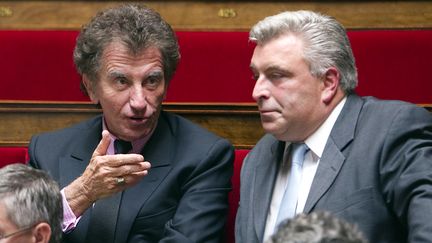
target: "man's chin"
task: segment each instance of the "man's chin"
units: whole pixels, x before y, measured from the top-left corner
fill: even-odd
[[[262,126],[265,132],[272,135],[279,140],[283,140],[284,134],[282,133],[281,135],[281,129],[278,127],[273,123],[262,123]]]
[[[147,127],[145,128],[137,129],[133,129],[127,128],[129,129],[124,129],[122,133],[119,137],[124,140],[129,141],[135,141],[147,137],[151,132],[153,130]]]
[[[270,124],[266,125],[268,124],[262,124],[262,126],[265,132],[268,133],[275,135],[277,134],[277,129],[274,129],[276,128],[272,125]]]

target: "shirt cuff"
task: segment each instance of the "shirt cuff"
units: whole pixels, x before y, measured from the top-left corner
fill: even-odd
[[[81,216],[77,217],[75,215],[69,205],[66,199],[64,192],[64,188],[59,192],[61,192],[63,208],[63,214],[62,231],[65,233],[67,233],[73,230],[76,226],[81,218]]]

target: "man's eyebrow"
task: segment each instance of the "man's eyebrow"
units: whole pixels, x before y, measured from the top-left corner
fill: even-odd
[[[163,72],[160,70],[156,70],[158,71],[152,71],[146,76],[149,77],[161,77],[159,78],[163,77]]]
[[[126,75],[124,73],[116,71],[112,71],[114,72],[109,72],[108,75],[109,78],[126,78]]]
[[[281,67],[276,65],[272,65],[267,67],[266,67],[265,71],[284,71],[286,70]]]
[[[264,71],[266,72],[277,71],[282,71],[286,72],[287,71],[283,68],[277,65],[273,65],[265,67]],[[256,69],[256,67],[252,64],[251,63],[250,68],[253,71],[257,70]]]

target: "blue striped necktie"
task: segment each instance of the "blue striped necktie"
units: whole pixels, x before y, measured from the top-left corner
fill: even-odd
[[[301,180],[302,168],[305,154],[308,149],[307,145],[303,143],[292,143],[291,146],[291,170],[288,183],[282,200],[280,205],[279,212],[277,217],[275,231],[277,227],[284,219],[293,218],[295,215],[297,205],[298,195],[299,188]]]

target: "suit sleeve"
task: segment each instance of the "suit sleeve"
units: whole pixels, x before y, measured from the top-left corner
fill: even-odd
[[[34,152],[35,148],[34,147],[36,142],[36,138],[34,135],[32,138],[31,136],[30,144],[29,142],[28,149],[29,159],[28,164],[34,168],[38,168],[37,162],[34,159]]]
[[[432,237],[432,126],[432,117],[428,112],[421,108],[403,107],[391,122],[391,127],[383,148],[380,171],[385,199],[390,205],[404,227],[403,228],[408,230],[408,242],[428,242]]]
[[[58,145],[61,143],[47,143],[47,141],[51,141],[49,136],[48,138],[42,136],[36,135],[31,138],[28,148],[29,159],[28,164],[34,168],[43,170],[49,173],[52,178],[60,184],[59,180],[58,161],[58,153],[61,149]]]
[[[250,214],[247,213],[245,215],[244,211],[247,212],[249,209],[246,201],[243,205],[242,198],[249,196],[249,193],[245,193],[247,192],[242,190],[245,188],[249,188],[250,190],[250,181],[245,178],[251,178],[250,172],[250,168],[248,167],[249,163],[247,162],[250,155],[250,153],[244,158],[244,162],[242,164],[241,173],[240,177],[245,179],[241,180],[240,200],[239,202],[235,223],[235,241],[238,242],[244,242],[246,238],[245,235],[247,225],[249,221],[246,217]]]
[[[186,183],[182,186],[182,197],[180,201],[176,212],[173,218],[166,223],[165,228],[165,237],[159,242],[222,242],[224,229],[228,210],[228,194],[231,189],[231,178],[233,170],[234,149],[225,139],[220,139],[213,145],[198,165],[189,176]]]

